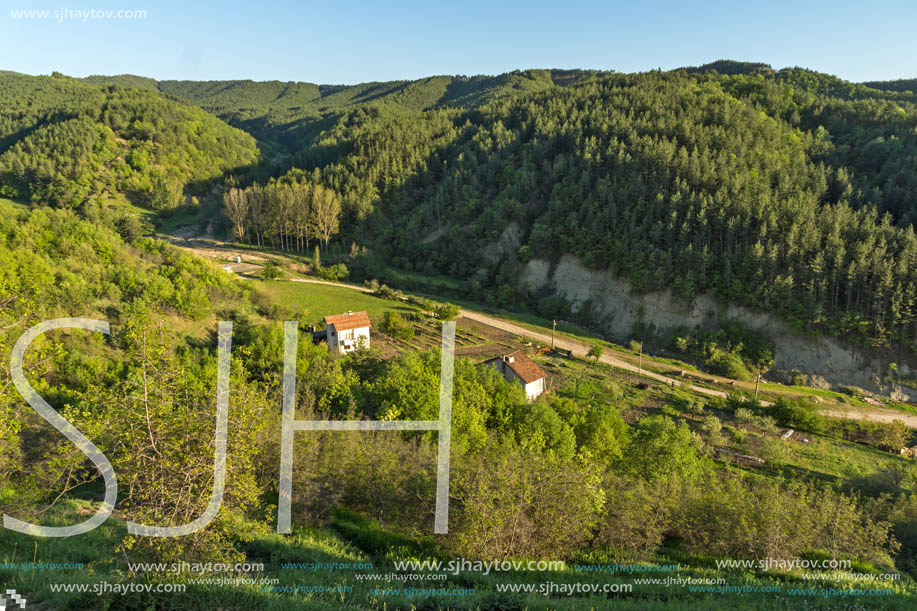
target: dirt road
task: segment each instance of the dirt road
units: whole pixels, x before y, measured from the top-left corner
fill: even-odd
[[[866,411],[852,408],[848,411],[826,410],[822,413],[830,417],[888,423],[898,420],[903,421],[910,428],[917,429],[917,415],[908,414],[886,409],[873,408]],[[468,319],[492,326],[503,331],[547,343],[551,342],[551,335],[526,328],[496,317],[463,309],[460,314]],[[599,359],[602,363],[649,378],[668,385],[676,385],[684,381],[639,368],[631,363],[604,353]],[[555,346],[567,350],[578,357],[586,357],[590,346],[587,342],[575,340],[565,337],[555,337]],[[202,248],[198,245],[189,245],[182,246],[200,256],[211,258],[215,256],[237,255],[231,249],[215,248]],[[314,279],[294,278],[289,281],[334,286],[370,293],[371,289],[352,285]],[[713,397],[724,398],[728,396],[726,392],[695,385],[690,385],[686,387],[697,393]],[[244,261],[255,263],[252,267],[256,267],[265,258],[246,252],[240,254]],[[767,401],[762,405],[771,405]]]
[[[466,318],[483,323],[513,334],[533,339],[545,343],[551,344],[551,335],[531,330],[492,316],[462,309],[461,315]],[[642,376],[670,385],[681,384],[681,380],[669,377],[642,369],[628,362],[603,353],[598,361],[610,365],[616,368],[636,373]],[[554,343],[556,347],[566,350],[570,350],[574,356],[586,357],[590,347],[588,343],[574,340],[564,337],[556,337]],[[710,396],[724,398],[728,395],[725,392],[694,385],[687,386],[693,391]]]
[[[917,429],[917,415],[877,408],[871,408],[867,411],[852,408],[848,411],[826,410],[822,412],[825,416],[875,422],[890,423],[896,420],[901,420],[910,428]],[[462,316],[495,327],[504,331],[546,343],[551,343],[550,334],[536,332],[495,317],[484,314],[462,310]],[[681,381],[669,377],[639,369],[631,363],[622,360],[610,355],[603,354],[599,361],[620,369],[632,372],[668,384],[675,384]],[[586,357],[590,344],[564,337],[556,337],[555,346],[571,351],[576,356]],[[688,386],[692,391],[709,396],[724,398],[729,395],[725,392],[700,386],[692,385]],[[762,405],[773,405],[769,402],[762,401]]]

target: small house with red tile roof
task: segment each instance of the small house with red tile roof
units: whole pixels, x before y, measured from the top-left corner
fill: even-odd
[[[507,381],[516,381],[523,386],[528,400],[532,401],[546,390],[546,374],[541,368],[521,350],[500,357],[496,357],[486,361],[487,365],[495,366]]]
[[[326,335],[329,351],[336,354],[343,354],[351,352],[361,346],[370,347],[370,330],[371,324],[367,312],[351,312],[325,317]]]

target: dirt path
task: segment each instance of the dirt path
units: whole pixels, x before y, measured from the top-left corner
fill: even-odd
[[[826,410],[822,411],[824,416],[885,423],[901,420],[910,428],[917,429],[917,415],[908,414],[891,410],[875,408],[868,411],[852,409],[848,411]],[[497,328],[507,332],[537,340],[549,344],[552,338],[549,334],[537,332],[489,315],[462,310],[462,316]],[[644,377],[672,385],[679,383],[676,379],[638,368],[633,364],[603,353],[599,360],[604,363],[620,369],[636,373]],[[556,337],[555,346],[572,352],[575,356],[586,357],[590,346],[588,343],[570,339],[565,337]],[[694,385],[689,385],[692,391],[709,396],[724,398],[728,396],[726,392]],[[763,406],[773,405],[769,402],[762,401]]]
[[[269,259],[247,251],[235,250],[215,241],[198,241],[178,238],[169,240],[174,244],[202,257],[211,259],[229,256],[233,258],[240,256],[242,263],[233,265],[233,271],[238,271],[242,275],[256,271],[261,268],[259,264]],[[901,420],[910,428],[917,429],[917,415],[908,414],[885,409],[875,408],[868,411],[853,409],[848,411],[826,410],[822,412],[825,416],[885,423]],[[551,335],[529,329],[496,317],[462,309],[461,316],[513,334],[530,338],[545,343],[551,343]],[[603,354],[599,360],[603,363],[622,370],[631,372],[668,385],[683,384],[682,380],[666,376],[639,368],[634,364],[608,354]],[[586,357],[590,346],[587,342],[575,340],[565,337],[556,337],[554,342],[556,347],[571,351],[574,356]],[[373,293],[369,288],[336,282],[303,278],[292,278],[287,281],[342,287],[366,293]],[[725,392],[691,384],[687,386],[691,391],[711,397],[726,398],[729,394]],[[711,380],[729,383],[727,379],[710,376]],[[762,401],[763,406],[772,404]],[[738,382],[737,388],[745,386]]]
[[[373,293],[373,290],[365,287],[330,281],[301,278],[290,278],[285,281],[326,285],[329,286],[333,286],[350,289],[365,293]]]
[[[917,415],[908,414],[891,410],[878,408],[872,408],[869,412],[857,411],[855,407],[846,412],[827,410],[822,411],[822,414],[829,417],[850,419],[855,420],[867,420],[871,422],[891,423],[898,419],[910,428],[917,429]]]
[[[461,314],[465,318],[486,324],[510,333],[526,337],[550,344],[551,335],[534,331],[492,316],[462,309]],[[681,384],[681,380],[669,377],[642,369],[628,362],[604,353],[598,360],[619,369],[636,373],[644,377],[656,380],[669,385]],[[586,357],[590,346],[589,344],[564,337],[556,337],[554,343],[556,347],[571,351],[574,356]],[[693,391],[710,396],[724,398],[728,396],[725,392],[694,385],[687,386]]]

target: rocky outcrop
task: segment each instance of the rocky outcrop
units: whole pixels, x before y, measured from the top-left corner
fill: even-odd
[[[886,360],[827,336],[812,337],[796,334],[780,319],[768,313],[722,303],[708,295],[701,295],[688,302],[676,298],[668,291],[640,294],[632,294],[628,283],[605,272],[586,268],[574,256],[566,255],[554,264],[542,259],[533,259],[526,264],[523,281],[531,292],[550,292],[564,298],[573,313],[579,313],[588,305],[593,318],[609,336],[619,341],[629,340],[634,324],[641,320],[663,332],[680,326],[695,327],[713,326],[724,316],[741,320],[750,326],[765,331],[776,343],[775,357],[772,372],[799,370],[815,380],[821,378],[833,387],[848,385],[886,394],[893,393],[911,400],[917,399],[917,391],[908,388],[892,387],[881,383],[882,373],[888,369]],[[899,373],[906,376],[913,368],[899,361]]]
[[[506,227],[498,239],[494,242],[487,245],[481,252],[484,258],[493,263],[494,263],[505,257],[509,254],[518,250],[522,242],[523,232],[518,222],[512,221]]]

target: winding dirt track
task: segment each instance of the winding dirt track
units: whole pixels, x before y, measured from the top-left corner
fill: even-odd
[[[885,423],[901,420],[910,428],[917,429],[917,415],[909,414],[881,408],[871,408],[867,410],[852,408],[848,411],[824,410],[823,414],[830,417]],[[545,343],[551,343],[551,335],[526,328],[496,317],[463,309],[460,316],[497,328],[506,332],[536,340]],[[649,378],[668,385],[676,385],[679,380],[639,368],[633,364],[608,354],[603,354],[599,359],[602,363]],[[556,347],[571,351],[575,356],[586,357],[591,344],[566,337],[556,337],[554,342]],[[294,278],[289,281],[342,287],[370,294],[371,289],[337,282],[298,278]],[[704,395],[721,398],[729,396],[726,392],[695,385],[689,385],[690,390]],[[762,402],[763,405],[772,405],[768,402]],[[188,250],[199,250],[194,247]],[[715,378],[719,381],[727,380]]]
[[[826,410],[822,412],[825,416],[875,422],[890,423],[896,420],[902,420],[908,427],[917,429],[917,416],[891,410],[876,408],[871,408],[867,411],[860,411],[853,409],[849,411]],[[480,322],[520,336],[528,337],[546,343],[551,343],[551,336],[516,325],[501,319],[476,312],[462,310],[461,314],[466,318]],[[599,360],[604,363],[620,369],[636,373],[642,376],[668,384],[678,383],[675,379],[639,368],[630,363],[603,353]],[[557,336],[554,343],[557,347],[572,351],[573,355],[585,357],[590,347],[588,343]],[[709,396],[724,398],[728,396],[726,392],[695,385],[689,385],[692,391]],[[769,402],[762,401],[762,405],[773,405]]]

